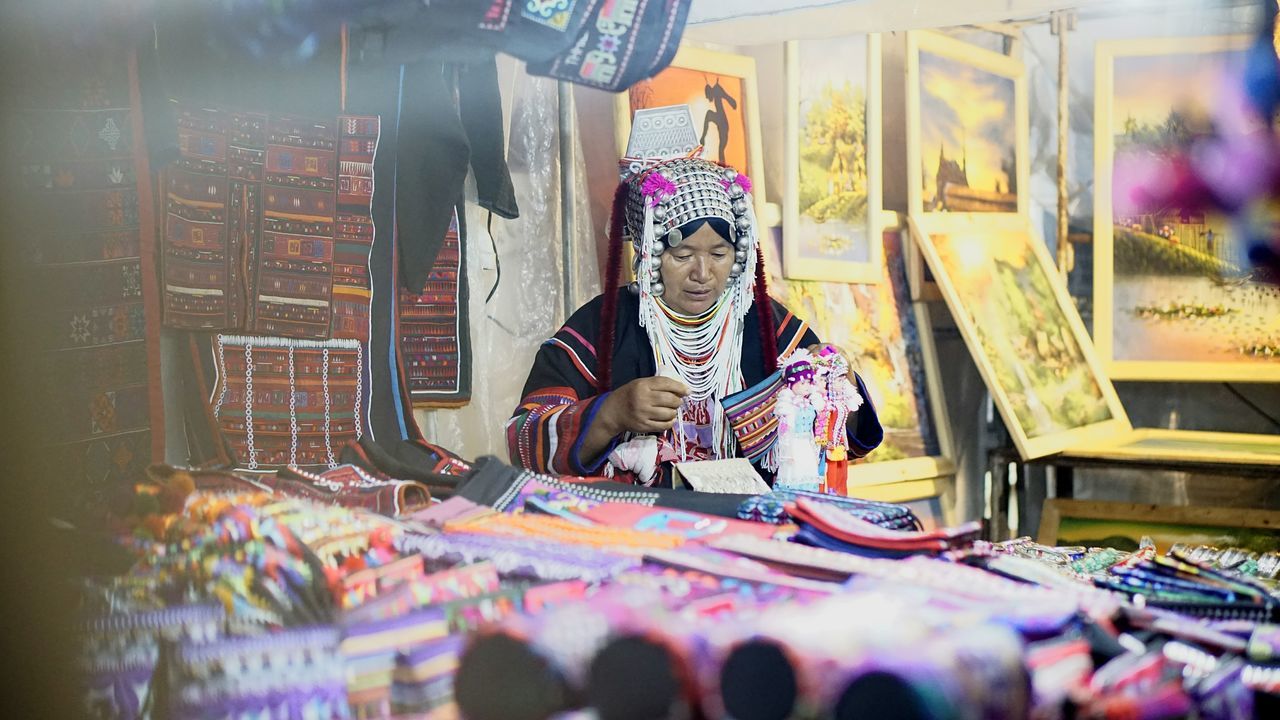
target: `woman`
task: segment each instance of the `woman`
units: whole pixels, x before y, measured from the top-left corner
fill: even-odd
[[[818,339],[803,322],[767,296],[748,179],[733,170],[694,156],[651,163],[628,162],[629,172],[615,194],[611,221],[608,275],[605,292],[584,306],[540,349],[525,386],[523,399],[506,426],[512,463],[540,472],[564,475],[606,475],[647,485],[670,486],[673,462],[735,457],[743,455],[721,401],[774,375],[780,360],[802,345],[819,351]],[[884,433],[869,401],[846,423],[850,456],[861,457],[878,445]],[[637,282],[619,289],[623,233],[633,242]],[[850,375],[864,399],[868,394],[859,377]]]

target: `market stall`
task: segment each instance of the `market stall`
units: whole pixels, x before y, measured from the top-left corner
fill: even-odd
[[[28,454],[42,483],[28,509],[50,554],[48,623],[75,636],[61,662],[79,710],[94,717],[511,718],[1268,718],[1280,704],[1280,423],[1275,416],[1280,310],[1273,198],[1280,190],[1280,144],[1272,128],[1280,84],[1273,3],[1018,2],[347,2],[88,4],[68,1],[15,14],[2,43],[14,72],[3,114],[19,169],[12,187],[25,361],[33,367],[14,477]]]

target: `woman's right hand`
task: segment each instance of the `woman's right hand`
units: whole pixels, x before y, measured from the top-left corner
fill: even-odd
[[[645,433],[658,433],[670,429],[674,424],[680,404],[689,391],[682,382],[666,377],[656,376],[636,379],[613,391],[605,402],[602,413],[609,429],[614,437],[622,432]]]

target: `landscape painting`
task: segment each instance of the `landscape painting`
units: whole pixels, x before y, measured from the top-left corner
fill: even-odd
[[[785,269],[788,278],[873,283],[880,279],[878,233],[869,220],[880,207],[879,128],[879,35],[863,35],[814,40],[794,41],[787,44],[787,168]]]
[[[931,346],[922,342],[921,330],[907,289],[901,233],[895,230],[883,233],[883,261],[878,263],[879,281],[873,284],[851,284],[775,278],[770,284],[771,292],[785,305],[808,323],[819,338],[840,348],[864,381],[886,432],[883,443],[858,464],[873,464],[946,455],[945,443],[941,441],[930,395],[930,376],[938,373]],[[851,479],[858,479],[859,466],[851,466]],[[930,473],[916,477],[933,477]]]
[[[1040,240],[1033,235],[1028,221],[1016,216],[939,216],[922,223],[916,237],[948,305],[1020,451],[1026,459],[1069,447],[1073,431],[1087,429],[1088,437],[1105,436],[1104,427],[1129,429],[1110,381],[1103,377],[1078,315]]]
[[[1017,104],[1015,79],[953,58],[922,49],[918,54],[919,130],[923,212],[1016,212],[1018,208]]]
[[[1226,216],[1151,200],[1143,189],[1142,168],[1160,168],[1212,128],[1214,106],[1229,101],[1222,91],[1243,63],[1243,52],[1232,38],[1200,38],[1196,42],[1150,41],[1100,47],[1098,134],[1099,176],[1112,181],[1097,183],[1099,217],[1095,219],[1096,253],[1106,256],[1095,259],[1095,302],[1100,318],[1095,330],[1114,377],[1201,380],[1280,379],[1280,287],[1252,276],[1243,241]]]

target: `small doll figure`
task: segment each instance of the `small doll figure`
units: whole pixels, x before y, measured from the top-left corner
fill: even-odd
[[[848,443],[846,425],[850,412],[856,412],[862,403],[862,397],[848,377],[849,365],[846,359],[832,347],[826,346],[814,361],[824,382],[824,404],[817,420],[815,432],[822,454],[822,492],[847,496]]]
[[[819,448],[815,440],[815,422],[825,407],[824,394],[815,382],[815,367],[812,354],[802,349],[792,354],[786,361],[783,368],[783,388],[779,391],[775,412],[779,420],[777,453],[778,469],[775,487],[817,491],[820,483],[819,464]]]

